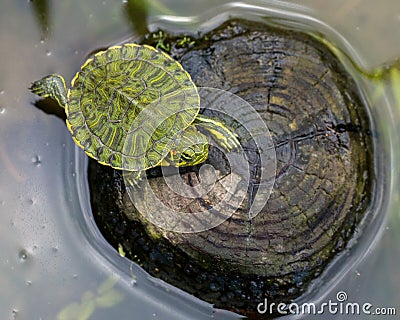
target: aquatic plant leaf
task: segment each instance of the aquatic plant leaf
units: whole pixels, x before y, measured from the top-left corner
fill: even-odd
[[[390,77],[392,84],[392,88],[395,101],[397,107],[400,108],[400,73],[399,69],[395,68],[392,68],[390,72],[391,76]]]
[[[106,293],[111,290],[119,279],[121,277],[113,275],[115,276],[111,276],[104,281],[100,284],[97,290],[98,295],[102,295]]]
[[[93,300],[94,296],[94,294],[90,291],[84,291],[86,292],[82,295],[81,302],[82,300],[81,304],[83,304],[87,302],[88,301]]]
[[[147,25],[148,9],[148,0],[128,0],[125,6],[124,11],[125,9],[125,14],[131,24],[135,30],[139,35],[143,35],[149,32]]]
[[[76,303],[71,303],[60,311],[58,314],[56,319],[59,320],[73,320],[78,319],[81,309],[81,308],[80,304]]]
[[[96,308],[96,304],[94,300],[90,300],[85,303],[83,303],[80,305],[79,316],[75,319],[80,320],[88,320],[95,310]]]
[[[122,301],[124,296],[121,293],[114,289],[110,290],[104,294],[96,298],[95,302],[98,307],[108,308],[116,305]]]
[[[29,1],[33,7],[33,14],[34,14],[40,29],[41,33],[42,39],[46,39],[48,35],[49,31],[49,1],[47,0],[34,0],[36,1],[30,0],[32,1]]]

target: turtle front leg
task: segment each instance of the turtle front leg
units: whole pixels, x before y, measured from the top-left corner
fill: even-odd
[[[137,189],[140,189],[140,183],[143,179],[145,176],[145,172],[143,171],[124,171],[123,173],[124,181],[131,187],[133,187]]]
[[[56,74],[52,74],[44,77],[43,78],[32,83],[30,89],[34,93],[44,98],[48,97],[56,100],[61,107],[65,108],[67,103],[67,93],[66,86],[64,78]]]
[[[206,130],[207,132],[211,134],[219,145],[228,151],[234,151],[239,149],[240,143],[237,138],[237,134],[235,133],[222,122],[214,118],[212,118],[199,114],[196,118],[194,122],[195,125]]]

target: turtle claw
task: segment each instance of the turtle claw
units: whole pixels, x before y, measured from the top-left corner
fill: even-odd
[[[140,186],[144,176],[143,171],[125,171],[123,174],[124,180],[127,185],[132,188],[139,189],[142,187]]]
[[[238,135],[230,128],[225,125],[224,123],[217,119],[208,117],[203,115],[198,115],[195,120],[195,124],[199,127],[207,131],[214,139],[219,145],[229,152],[236,151],[240,150],[240,143],[238,139]]]
[[[219,145],[229,152],[233,152],[241,150],[240,149],[240,143],[238,139],[237,140],[237,135],[234,133],[227,137],[224,137],[224,139],[220,139],[217,141]]]
[[[236,133],[235,133],[229,137],[227,147],[228,151],[239,151],[241,146]]]

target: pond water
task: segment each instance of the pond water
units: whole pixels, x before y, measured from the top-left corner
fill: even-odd
[[[4,319],[236,319],[238,315],[215,309],[210,305],[147,275],[141,268],[123,258],[103,240],[91,217],[86,180],[87,159],[83,152],[76,147],[62,120],[35,108],[32,104],[38,99],[27,90],[32,81],[52,72],[61,74],[70,80],[88,55],[94,50],[137,38],[138,22],[146,11],[151,31],[160,26],[173,31],[194,32],[202,25],[206,30],[229,16],[250,16],[259,20],[266,15],[274,23],[288,24],[307,31],[318,31],[341,47],[363,70],[371,70],[400,56],[400,45],[398,29],[400,24],[400,2],[393,0],[382,2],[363,0],[321,1],[317,0],[285,1],[270,0],[235,3],[219,0],[206,0],[191,2],[176,0],[153,1],[147,9],[132,7],[129,1],[0,1],[0,160],[0,229],[1,239],[0,316]],[[377,193],[376,206],[360,228],[357,242],[347,254],[341,256],[300,301],[319,302],[336,301],[338,292],[345,291],[350,302],[370,303],[375,307],[396,307],[400,313],[400,243],[399,184],[398,123],[400,119],[400,98],[389,79],[378,83],[356,72],[345,56],[341,56],[362,88],[370,104],[377,137],[378,171],[384,193]],[[351,319],[359,316],[339,314],[324,314],[323,319]],[[310,320],[322,316],[304,316]],[[380,318],[395,319],[394,315]]]

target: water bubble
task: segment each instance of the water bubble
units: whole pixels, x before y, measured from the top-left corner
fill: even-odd
[[[31,286],[32,285],[32,281],[28,280],[24,283],[28,286]]]
[[[154,318],[155,317],[158,315],[155,313],[152,314]]]
[[[40,166],[42,162],[41,163],[41,159],[39,155],[35,155],[32,159],[32,163],[36,166],[38,167]]]
[[[12,312],[12,319],[17,319],[18,309],[13,309]]]
[[[0,95],[4,95],[5,91],[4,90],[0,90]]]
[[[5,112],[5,108],[0,106],[0,114],[4,114]]]
[[[49,50],[46,51],[46,56],[48,56],[48,57],[52,55],[52,52]]]
[[[23,249],[19,251],[18,256],[21,262],[25,262],[28,258],[28,254],[26,250]]]

